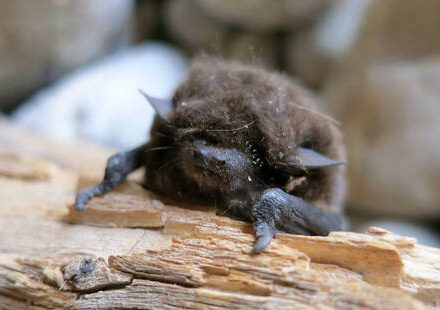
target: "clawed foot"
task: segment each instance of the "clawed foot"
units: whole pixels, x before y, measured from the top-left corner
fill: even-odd
[[[251,252],[258,253],[264,250],[271,242],[275,234],[279,231],[295,234],[304,235],[327,235],[331,231],[343,230],[343,223],[338,215],[321,210],[299,198],[286,193],[280,189],[276,188],[272,188],[262,193],[253,206],[252,214],[257,242]]]

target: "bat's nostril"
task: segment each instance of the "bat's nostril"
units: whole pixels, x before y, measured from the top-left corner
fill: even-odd
[[[202,157],[200,153],[200,152],[197,151],[197,150],[193,150],[195,151],[192,151],[193,158],[198,159],[200,159]]]

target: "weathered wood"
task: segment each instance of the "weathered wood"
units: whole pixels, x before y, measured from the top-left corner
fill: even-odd
[[[11,125],[3,119],[0,119],[0,154],[4,154],[31,158],[41,160],[45,160],[51,164],[55,164],[64,169],[78,173],[80,185],[82,187],[93,184],[102,177],[107,159],[114,151],[83,142],[73,143],[62,143],[44,136],[40,134],[22,129]]]
[[[385,309],[419,309],[440,306],[440,250],[420,245],[412,238],[398,236],[379,228],[372,228],[365,234],[335,232],[327,237],[313,237],[279,234],[267,250],[257,255],[249,254],[255,240],[251,225],[216,215],[212,209],[199,206],[178,206],[173,202],[144,190],[134,180],[117,188],[116,192],[92,199],[86,213],[77,214],[72,208],[76,189],[99,179],[106,159],[104,151],[96,151],[81,144],[64,145],[0,123],[0,141],[0,309],[26,309],[59,308],[98,309],[117,308],[172,309],[176,308],[203,309],[291,309],[326,308],[343,309],[362,308]]]

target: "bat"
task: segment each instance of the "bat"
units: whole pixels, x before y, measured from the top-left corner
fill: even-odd
[[[181,201],[214,205],[218,213],[253,223],[256,239],[253,252],[261,252],[269,245],[274,235],[279,232],[306,235],[327,235],[332,231],[344,229],[343,204],[345,192],[345,151],[340,130],[334,120],[320,112],[311,95],[297,83],[285,76],[247,65],[204,56],[194,59],[185,81],[179,86],[171,100],[162,100],[140,91],[156,112],[148,142],[132,150],[115,154],[108,159],[103,181],[96,186],[78,191],[74,208],[79,211],[84,211],[87,203],[92,197],[106,193],[125,180],[129,173],[141,167],[145,166],[145,178],[142,184],[145,188]]]

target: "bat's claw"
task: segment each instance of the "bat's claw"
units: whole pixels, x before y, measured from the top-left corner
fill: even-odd
[[[101,193],[100,188],[99,186],[98,186],[90,188],[84,189],[78,192],[76,197],[75,204],[75,210],[79,212],[83,212],[86,210],[86,206],[89,200],[95,196],[96,196]]]
[[[86,209],[86,205],[90,198],[84,190],[79,192],[78,191],[75,202],[75,210],[79,212],[84,212]]]
[[[274,229],[273,229],[265,222],[261,222],[255,226],[255,231],[257,239],[256,243],[252,251],[252,253],[259,253],[263,251],[271,242],[273,238],[274,234]]]

